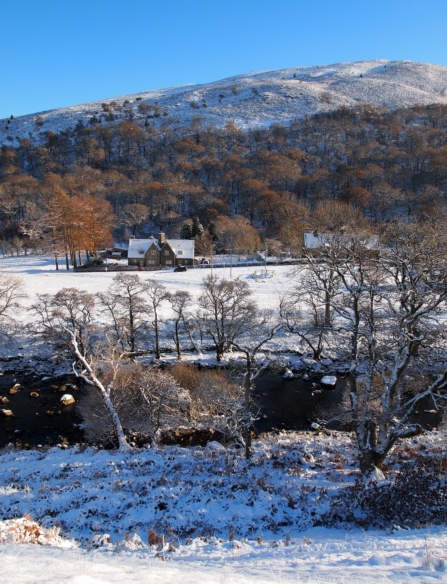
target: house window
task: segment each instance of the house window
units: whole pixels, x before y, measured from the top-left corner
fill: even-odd
[[[140,250],[142,249],[138,250],[138,252],[141,256],[142,255],[144,254],[144,250]]]
[[[165,256],[169,256],[169,251],[167,250],[165,250],[164,253]]]
[[[156,251],[155,250],[151,250],[150,254],[151,252],[151,255],[156,255]]]
[[[153,265],[155,264],[154,260],[148,260],[147,263],[149,265]]]
[[[167,260],[166,263],[166,265],[172,265],[172,260]]]
[[[177,253],[177,255],[183,255],[183,250],[178,250]]]

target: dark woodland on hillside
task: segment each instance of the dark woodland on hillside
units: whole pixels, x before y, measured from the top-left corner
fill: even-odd
[[[382,224],[400,216],[409,221],[438,220],[446,214],[447,172],[447,106],[424,106],[394,111],[365,106],[354,110],[342,109],[285,126],[276,123],[267,129],[242,131],[229,121],[223,128],[203,127],[198,116],[190,127],[176,128],[166,125],[158,129],[147,120],[139,125],[130,119],[114,125],[95,117],[61,134],[43,131],[44,141],[38,146],[25,138],[18,148],[2,146],[0,156],[0,239],[3,253],[20,253],[27,250],[69,252],[73,261],[79,251],[90,253],[132,234],[140,237],[160,228],[173,238],[188,235],[193,218],[198,217],[205,230],[201,238],[204,251],[214,241],[216,252],[235,251],[247,253],[268,247],[271,251],[300,249],[303,231],[311,229],[338,229],[342,221],[350,222],[345,212],[353,210],[353,217],[365,217],[380,231]],[[343,204],[337,213],[323,211],[326,201]]]

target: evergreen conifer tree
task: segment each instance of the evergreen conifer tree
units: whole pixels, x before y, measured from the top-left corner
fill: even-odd
[[[192,237],[194,238],[198,236],[199,237],[203,236],[204,229],[198,217],[197,216],[193,218],[192,229]]]

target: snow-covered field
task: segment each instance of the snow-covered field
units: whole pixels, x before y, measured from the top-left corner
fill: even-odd
[[[0,258],[0,271],[18,276],[23,281],[23,291],[28,296],[21,301],[25,309],[15,316],[25,324],[36,318],[31,306],[35,303],[38,294],[54,294],[64,287],[75,287],[92,293],[105,292],[118,272],[93,272],[83,273],[68,271],[60,261],[60,269],[56,272],[53,258],[33,256],[15,258],[17,257]],[[253,273],[260,272],[263,268],[259,266],[231,267],[231,275],[233,279],[240,278],[248,283],[260,308],[278,308],[280,295],[285,293],[292,284],[291,275],[294,266],[268,266],[268,271],[273,273],[273,277],[257,280],[252,277]],[[142,280],[153,279],[164,284],[169,292],[187,289],[194,298],[200,296],[202,280],[212,272],[210,268],[199,268],[177,273],[172,270],[131,272],[139,276]],[[37,340],[26,337],[20,340],[20,353],[28,357],[33,356],[37,351]],[[230,266],[223,268],[213,268],[213,273],[220,278],[230,279]],[[172,313],[167,302],[160,306],[160,315],[163,320],[172,319]],[[270,346],[279,352],[282,348],[290,348],[290,341],[284,345],[282,337],[278,337]],[[199,356],[201,361],[215,360],[215,354]],[[11,347],[0,347],[0,353],[11,354]],[[185,355],[184,360],[198,357]],[[175,359],[174,354],[162,357]],[[98,312],[97,319],[104,318]],[[40,347],[39,351],[45,351],[45,347]]]
[[[16,275],[23,280],[24,290],[28,297],[24,300],[23,304],[29,307],[35,302],[37,294],[49,293],[53,294],[65,287],[75,287],[92,293],[105,292],[118,272],[93,272],[83,273],[67,271],[61,261],[59,271],[55,270],[54,259],[50,258],[33,256],[0,258],[0,271]],[[261,266],[232,267],[231,274],[233,279],[240,278],[248,282],[256,300],[262,308],[271,307],[285,290],[291,283],[290,275],[293,266],[268,266],[268,271],[273,273],[272,277],[259,280],[253,279],[252,274],[263,270]],[[172,270],[131,272],[138,275],[144,281],[150,278],[158,281],[164,284],[170,292],[187,289],[196,298],[201,292],[201,284],[204,278],[212,272],[209,268],[190,269],[186,272],[177,273]],[[230,279],[230,266],[223,268],[214,268],[213,273],[220,278]],[[166,306],[164,315],[168,316],[168,307]],[[23,318],[30,317],[24,313]]]
[[[138,106],[149,106],[158,108],[158,117],[150,121],[159,125],[167,121],[171,124],[189,125],[194,117],[201,116],[204,125],[214,124],[220,127],[230,120],[242,128],[265,127],[275,122],[287,123],[319,113],[331,111],[341,106],[352,107],[363,103],[394,109],[436,103],[447,104],[447,66],[403,61],[372,60],[367,61],[249,73],[202,85],[190,85],[143,92],[133,95],[128,95],[19,117],[9,121],[0,120],[0,144],[17,145],[18,139],[31,138],[38,141],[44,139],[48,131],[60,132],[69,128],[73,130],[79,121],[88,124],[92,115],[106,115],[101,106],[115,101],[120,107],[127,101],[124,111],[113,110],[116,124],[130,116],[135,120],[145,119],[147,113]],[[36,122],[44,122],[40,127]]]

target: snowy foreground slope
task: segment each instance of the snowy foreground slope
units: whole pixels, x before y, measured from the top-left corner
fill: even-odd
[[[0,581],[12,583],[57,583],[90,584],[110,582],[152,582],[192,584],[201,580],[211,583],[253,582],[368,583],[446,582],[447,532],[444,525],[421,529],[402,529],[390,523],[391,531],[307,527],[328,511],[331,493],[353,482],[356,472],[351,437],[302,434],[277,435],[256,442],[253,460],[247,464],[241,453],[228,449],[170,447],[122,453],[73,448],[62,450],[54,448],[45,452],[5,450],[0,454],[0,505],[4,519],[0,524],[0,552],[1,564]],[[21,539],[5,536],[11,525],[31,521],[13,518],[28,515],[50,530],[38,545],[16,543]],[[436,446],[436,438],[411,440],[411,447],[424,452]],[[147,533],[152,525],[152,545],[148,545]],[[191,537],[185,538],[185,528],[191,532]],[[53,526],[62,530],[58,536]]]
[[[12,120],[0,120],[0,144],[17,144],[18,139],[29,138],[42,141],[48,131],[58,132],[75,128],[78,122],[88,124],[93,115],[104,124],[120,122],[127,119],[144,120],[148,115],[151,123],[190,124],[193,118],[199,116],[204,124],[224,125],[230,119],[242,128],[264,127],[276,122],[286,123],[319,113],[331,111],[342,106],[351,107],[362,104],[387,107],[393,110],[418,104],[425,105],[434,103],[447,104],[447,67],[443,66],[405,61],[371,60],[367,61],[310,67],[301,67],[244,74],[207,84],[182,86],[144,92],[18,117]],[[115,119],[108,122],[102,104],[108,106]]]

